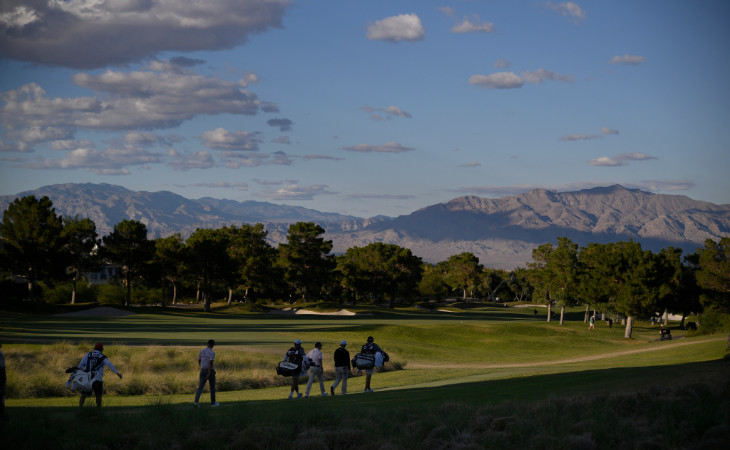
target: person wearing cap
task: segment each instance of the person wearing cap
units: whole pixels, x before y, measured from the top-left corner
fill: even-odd
[[[111,362],[103,353],[104,347],[102,343],[96,343],[93,351],[85,355],[80,362],[78,367],[87,372],[96,371],[99,379],[92,384],[92,389],[95,395],[97,408],[102,406],[103,380],[103,372],[105,365],[121,379],[122,375]],[[86,393],[82,392],[79,402],[79,408],[83,407],[87,397]]]
[[[289,349],[285,355],[283,361],[287,361],[300,365],[300,372],[292,376],[292,380],[290,393],[288,398],[291,399],[295,391],[297,394],[297,398],[301,398],[303,396],[299,391],[298,385],[300,376],[305,375],[308,367],[309,367],[307,355],[301,345],[301,340],[297,339],[294,342],[294,346]]]
[[[331,387],[330,392],[334,397],[336,388],[342,381],[342,386],[341,391],[343,395],[347,393],[347,384],[350,368],[350,356],[349,352],[346,348],[347,342],[343,339],[340,343],[340,347],[335,350],[334,355],[334,363],[336,376],[335,381]]]
[[[321,396],[327,396],[323,381],[323,368],[322,361],[323,357],[321,352],[322,346],[321,342],[315,342],[315,348],[310,351],[307,355],[310,363],[308,383],[304,397],[309,398],[310,391],[315,377],[319,379],[319,383],[321,392]]]
[[[216,383],[214,366],[215,354],[213,350],[215,343],[214,339],[210,339],[204,349],[200,351],[198,360],[200,368],[199,379],[199,385],[195,395],[194,406],[199,407],[199,400],[206,383],[207,381],[209,383],[211,404],[212,407],[217,407],[220,405],[216,401],[215,392],[216,394]]]
[[[374,338],[372,336],[368,336],[366,344],[361,347],[361,353],[374,355],[379,352],[381,353],[385,360],[387,360],[387,354],[374,342]],[[366,369],[366,376],[365,387],[364,392],[374,392],[371,388],[371,378],[374,371],[374,367],[370,367],[372,368]]]

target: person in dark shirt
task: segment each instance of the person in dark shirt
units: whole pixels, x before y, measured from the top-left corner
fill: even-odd
[[[341,340],[339,348],[334,351],[334,363],[336,375],[335,381],[330,390],[331,394],[335,396],[335,389],[341,381],[342,385],[341,391],[343,395],[347,393],[347,382],[350,370],[350,355],[346,347],[347,344],[345,340]]]

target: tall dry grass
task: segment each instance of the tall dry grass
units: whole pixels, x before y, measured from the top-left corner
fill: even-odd
[[[199,368],[197,361],[200,348],[151,346],[143,347],[119,346],[109,345],[105,352],[109,359],[122,374],[124,379],[118,379],[105,370],[105,395],[157,395],[193,393],[197,387]],[[65,343],[48,345],[32,345],[10,346],[3,349],[7,360],[8,387],[7,398],[32,398],[70,396],[74,394],[64,385],[69,376],[64,372],[67,368],[77,366],[82,357],[92,348],[92,344],[76,345]],[[249,389],[285,385],[290,381],[275,374],[275,366],[279,359],[271,355],[226,349],[217,353],[216,371],[217,389],[221,391]]]

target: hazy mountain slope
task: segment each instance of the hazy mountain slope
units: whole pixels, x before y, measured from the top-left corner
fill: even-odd
[[[530,260],[532,249],[545,242],[555,242],[559,236],[566,236],[582,245],[592,242],[611,242],[633,239],[650,249],[657,250],[670,245],[693,251],[707,239],[717,239],[730,235],[730,205],[716,205],[706,202],[696,201],[684,196],[662,195],[627,189],[620,186],[612,186],[572,192],[560,193],[538,189],[516,196],[492,199],[469,196],[456,198],[446,203],[429,206],[406,216],[368,226],[364,231],[336,237],[336,251],[343,247],[381,241],[397,243],[408,248],[428,260],[439,261],[462,251],[469,251],[478,256],[483,264],[495,267],[512,268],[516,263]]]
[[[101,236],[107,234],[123,219],[136,219],[146,224],[152,238],[180,232],[186,237],[197,228],[212,228],[258,222],[266,224],[270,241],[274,244],[285,241],[288,225],[300,221],[313,221],[327,230],[326,238],[333,241],[333,252],[342,253],[352,246],[362,246],[375,242],[386,242],[406,247],[429,262],[438,262],[460,252],[472,252],[487,266],[509,268],[529,262],[532,249],[545,242],[555,242],[559,236],[566,236],[582,245],[592,242],[611,242],[632,239],[655,251],[671,245],[693,251],[707,239],[719,240],[722,236],[730,236],[730,206],[692,200],[685,196],[655,194],[615,186],[560,193],[538,189],[520,195],[491,199],[469,196],[455,198],[448,202],[429,206],[395,219],[380,216],[366,219],[298,207],[251,201],[242,202],[209,198],[191,200],[170,192],[137,192],[109,184],[64,184],[44,187],[12,196],[0,197],[0,207],[3,211],[14,198],[30,194],[50,197],[58,213],[65,216],[79,215],[93,219]]]

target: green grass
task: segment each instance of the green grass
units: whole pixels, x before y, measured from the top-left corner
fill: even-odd
[[[130,308],[143,314],[121,317],[93,318],[55,315],[73,308],[1,311],[1,338],[8,365],[10,399],[6,402],[11,421],[0,425],[4,443],[22,448],[267,448],[313,448],[654,448],[692,448],[699,442],[706,448],[725,448],[730,432],[730,361],[725,336],[687,336],[673,329],[674,341],[658,342],[658,329],[641,323],[635,327],[633,339],[623,339],[623,328],[616,323],[611,331],[600,321],[593,332],[588,331],[581,310],[569,310],[566,324],[548,323],[528,309],[455,304],[450,314],[408,308],[389,310],[366,305],[350,309],[366,314],[353,317],[252,314],[238,306],[216,308],[214,312]],[[327,374],[331,379],[331,353],[343,338],[353,354],[369,334],[392,356],[390,365],[403,367],[373,375],[374,394],[362,394],[364,377],[351,377],[347,389],[354,395],[286,401],[288,379],[275,376],[273,367],[296,337],[303,340],[308,351],[315,341],[323,341]],[[86,408],[76,415],[77,398],[65,390],[63,368],[75,364],[96,341],[104,341],[109,357],[124,375],[124,380],[105,376],[105,408]],[[197,354],[209,337],[216,341],[220,409],[192,409],[190,404],[197,380]]]

